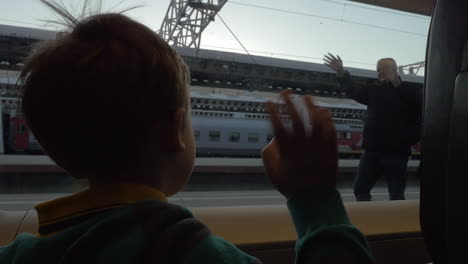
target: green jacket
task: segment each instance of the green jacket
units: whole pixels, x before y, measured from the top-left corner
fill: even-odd
[[[154,200],[143,200],[80,218],[75,224],[58,233],[43,238],[29,234],[21,234],[13,243],[0,248],[0,264],[21,264],[32,263],[36,264],[107,263],[117,264],[140,263],[227,263],[261,263],[257,259],[243,252],[227,241],[210,233],[209,229],[195,218],[188,209],[162,201]],[[339,192],[335,190],[325,190],[317,188],[313,188],[296,195],[288,201],[288,207],[298,234],[298,238],[295,249],[296,253],[296,263],[374,263],[365,238],[358,229],[351,224],[344,209]]]

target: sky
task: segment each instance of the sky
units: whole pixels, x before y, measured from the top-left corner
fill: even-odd
[[[424,60],[430,17],[412,14],[366,5],[344,0],[229,0],[219,14],[244,46],[251,54],[321,63],[324,54],[328,52],[341,55],[345,66],[374,70],[376,61],[384,57],[394,57],[400,66]],[[54,25],[44,22],[44,20],[53,20],[58,18],[38,0],[0,0],[0,24],[5,24],[38,28],[53,29]],[[120,11],[126,8],[138,5],[142,7],[129,11],[127,15],[155,30],[160,28],[171,0],[103,0],[103,11]],[[245,52],[223,23],[217,17],[203,33],[201,41],[202,48],[223,50],[240,53]],[[63,0],[72,9],[79,10],[83,0]]]

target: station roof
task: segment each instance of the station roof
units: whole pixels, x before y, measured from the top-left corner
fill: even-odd
[[[214,50],[205,50],[201,49],[198,51],[194,49],[177,47],[177,51],[184,57],[193,57],[213,60],[214,61],[226,61],[259,65],[269,67],[274,67],[291,69],[305,71],[317,72],[335,74],[335,72],[323,64],[321,63],[316,63],[268,57],[264,56],[251,55],[229,52]],[[377,75],[376,71],[370,70],[346,67],[346,69],[354,76],[356,76],[375,79]],[[416,82],[423,83],[423,77],[415,75],[401,75],[403,81]],[[229,68],[229,65],[225,66]]]
[[[0,25],[0,36],[3,36],[15,38],[19,38],[36,40],[40,41],[41,40],[47,40],[55,38],[57,32],[55,31],[41,29],[33,28],[23,27],[8,25]]]

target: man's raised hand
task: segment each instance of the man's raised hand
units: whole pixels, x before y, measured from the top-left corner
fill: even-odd
[[[323,61],[324,59],[324,64],[326,65],[336,72],[341,75],[344,73],[343,63],[342,60],[338,54],[336,57],[333,54],[329,53],[325,55],[324,56]]]

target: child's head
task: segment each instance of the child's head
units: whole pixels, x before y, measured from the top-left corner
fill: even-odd
[[[169,196],[180,189],[190,176],[195,156],[194,138],[192,130],[188,87],[190,78],[188,68],[176,52],[153,31],[121,14],[103,14],[90,17],[74,24],[69,33],[62,34],[56,39],[40,44],[26,61],[22,73],[23,86],[22,101],[22,110],[32,131],[51,158],[75,177],[88,178],[93,182],[134,182],[154,185]]]

